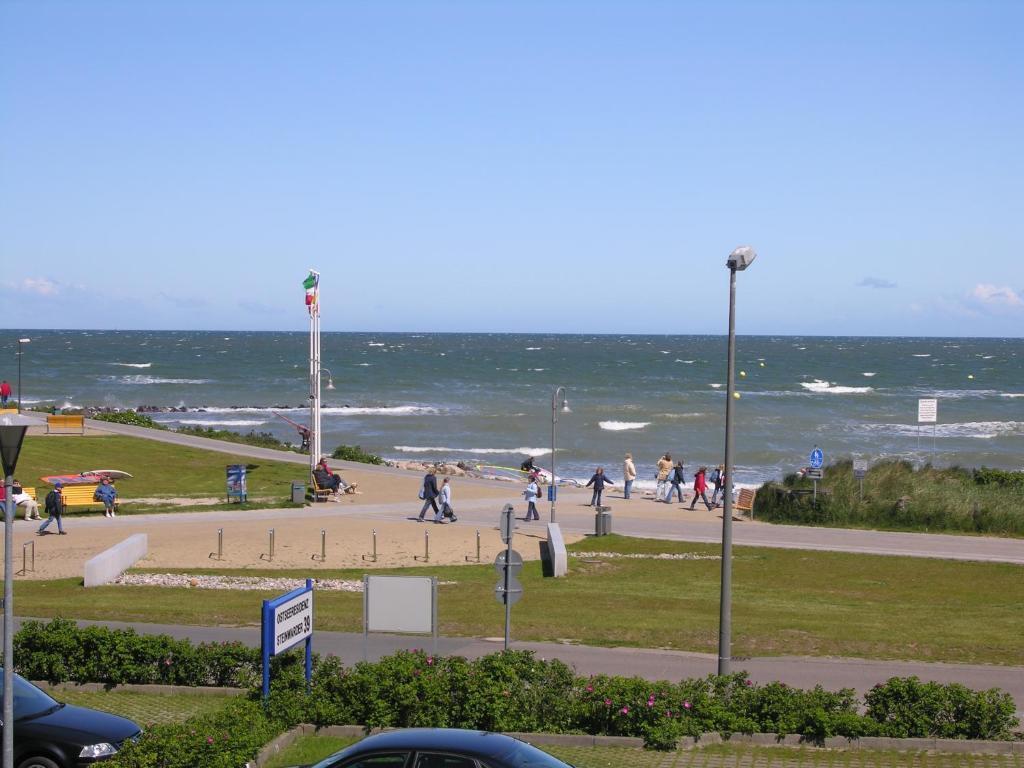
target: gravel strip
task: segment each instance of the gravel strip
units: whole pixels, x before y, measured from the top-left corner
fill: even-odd
[[[178,574],[123,574],[113,583],[128,586],[150,586],[180,588],[267,591],[288,591],[305,586],[305,579],[284,578]],[[355,581],[335,579],[314,579],[315,590],[362,592],[363,588],[362,581]]]
[[[581,558],[594,558],[594,557],[611,559],[615,558],[638,559],[665,560],[721,560],[721,555],[712,555],[700,553],[659,553],[655,554],[602,552],[580,552],[574,554]]]

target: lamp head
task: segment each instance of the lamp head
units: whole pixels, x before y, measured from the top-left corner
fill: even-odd
[[[25,417],[18,415],[4,415],[0,420],[0,459],[5,476],[14,474],[23,441],[29,422]]]
[[[327,389],[330,390],[334,390],[335,388],[334,384],[333,383],[333,379],[329,377],[327,385]]]
[[[735,249],[730,255],[727,261],[727,266],[730,270],[743,271],[752,264],[756,257],[756,253],[753,247],[749,246],[742,246]]]
[[[571,410],[569,406],[568,399],[564,398],[562,403],[562,407],[561,409],[562,413],[571,413]]]

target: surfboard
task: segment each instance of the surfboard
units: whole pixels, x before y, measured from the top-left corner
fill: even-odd
[[[40,478],[43,482],[52,485],[59,482],[63,485],[94,484],[99,482],[104,477],[108,477],[113,480],[128,478],[133,477],[129,473],[119,470],[91,470],[75,474],[69,474],[45,476]]]

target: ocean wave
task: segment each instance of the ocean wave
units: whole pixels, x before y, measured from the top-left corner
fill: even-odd
[[[1000,393],[1000,397],[1013,398],[1024,398],[1024,393]]]
[[[111,365],[125,367],[144,369],[150,368],[153,364],[151,362],[141,363],[114,362],[109,364]]]
[[[685,412],[683,413],[663,413],[655,414],[658,418],[673,419],[694,419],[708,417],[710,414],[703,412]]]
[[[181,384],[194,385],[212,383],[211,379],[166,378],[148,375],[136,374],[118,377],[116,380],[124,384],[139,385],[166,384],[183,385]],[[102,377],[109,381],[112,377]]]
[[[328,415],[431,415],[441,413],[440,409],[429,406],[421,406],[405,405],[400,406],[366,407],[330,406],[321,407],[321,414]],[[289,413],[296,411],[307,412],[309,408],[301,407],[279,406],[262,407],[256,406],[206,406],[195,408],[190,408],[189,412],[224,413],[271,413],[278,411]]]
[[[713,388],[718,389],[722,387],[722,383],[712,383],[708,385]]]
[[[838,385],[837,384],[817,379],[811,382],[801,382],[799,385],[809,391],[817,393],[824,392],[835,394],[861,394],[873,392],[873,387],[854,387]]]
[[[677,363],[689,364],[693,364],[697,361],[693,360],[686,360],[678,359],[678,358],[673,361]]]
[[[230,426],[234,427],[255,426],[266,424],[267,420],[245,419],[238,420],[226,419],[174,419],[175,422],[182,425],[203,426]]]
[[[643,429],[651,423],[649,422],[633,422],[611,421],[600,421],[599,426],[602,430],[613,431],[619,431]]]
[[[916,358],[927,358],[931,357],[931,354],[913,354],[912,356]]]
[[[981,439],[992,439],[1004,436],[1024,435],[1024,421],[985,421],[981,422],[967,422],[930,425],[902,424],[859,424],[859,430],[891,435],[915,437],[921,434],[927,436],[934,432],[937,437],[959,437]]]
[[[543,348],[539,347],[526,347],[525,350],[528,351],[535,351],[540,350]]]
[[[409,453],[453,453],[515,455],[523,455],[537,457],[550,454],[550,449],[525,447],[513,448],[467,448],[395,445],[393,450]]]
[[[872,377],[876,376],[876,372],[863,372],[862,375],[866,377]]]

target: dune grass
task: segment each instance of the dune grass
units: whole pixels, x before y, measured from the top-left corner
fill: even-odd
[[[736,547],[733,580],[733,635],[735,656],[807,655],[1024,665],[1024,610],[1024,567],[1013,565],[760,548]],[[574,544],[569,578],[544,579],[539,562],[527,562],[521,575],[525,596],[513,609],[515,636],[519,640],[571,641],[600,646],[622,646],[715,652],[717,639],[720,560],[631,559],[587,555],[591,552],[718,554],[715,546],[609,536]],[[19,581],[15,586],[19,613],[32,616],[205,625],[255,625],[261,600],[274,595],[258,592],[110,586],[85,590],[77,578],[57,581]],[[439,615],[442,634],[457,636],[498,636],[503,632],[503,608],[492,598],[496,577],[490,564],[381,570],[393,574],[436,575],[440,581]],[[327,591],[318,594],[317,625],[322,630],[361,632],[362,595]],[[197,569],[188,572],[306,577],[306,571]],[[324,571],[320,576],[361,580],[363,569]]]
[[[245,464],[248,468],[247,479],[249,496],[280,499],[282,503],[289,497],[291,480],[305,480],[306,472],[301,465],[262,460],[126,436],[28,436],[25,441],[18,463],[17,476],[25,485],[36,486],[40,499],[47,487],[39,480],[44,475],[69,474],[92,469],[118,469],[131,473],[134,478],[117,481],[119,495],[128,500],[134,497],[224,497],[226,484],[225,468],[229,464]]]

